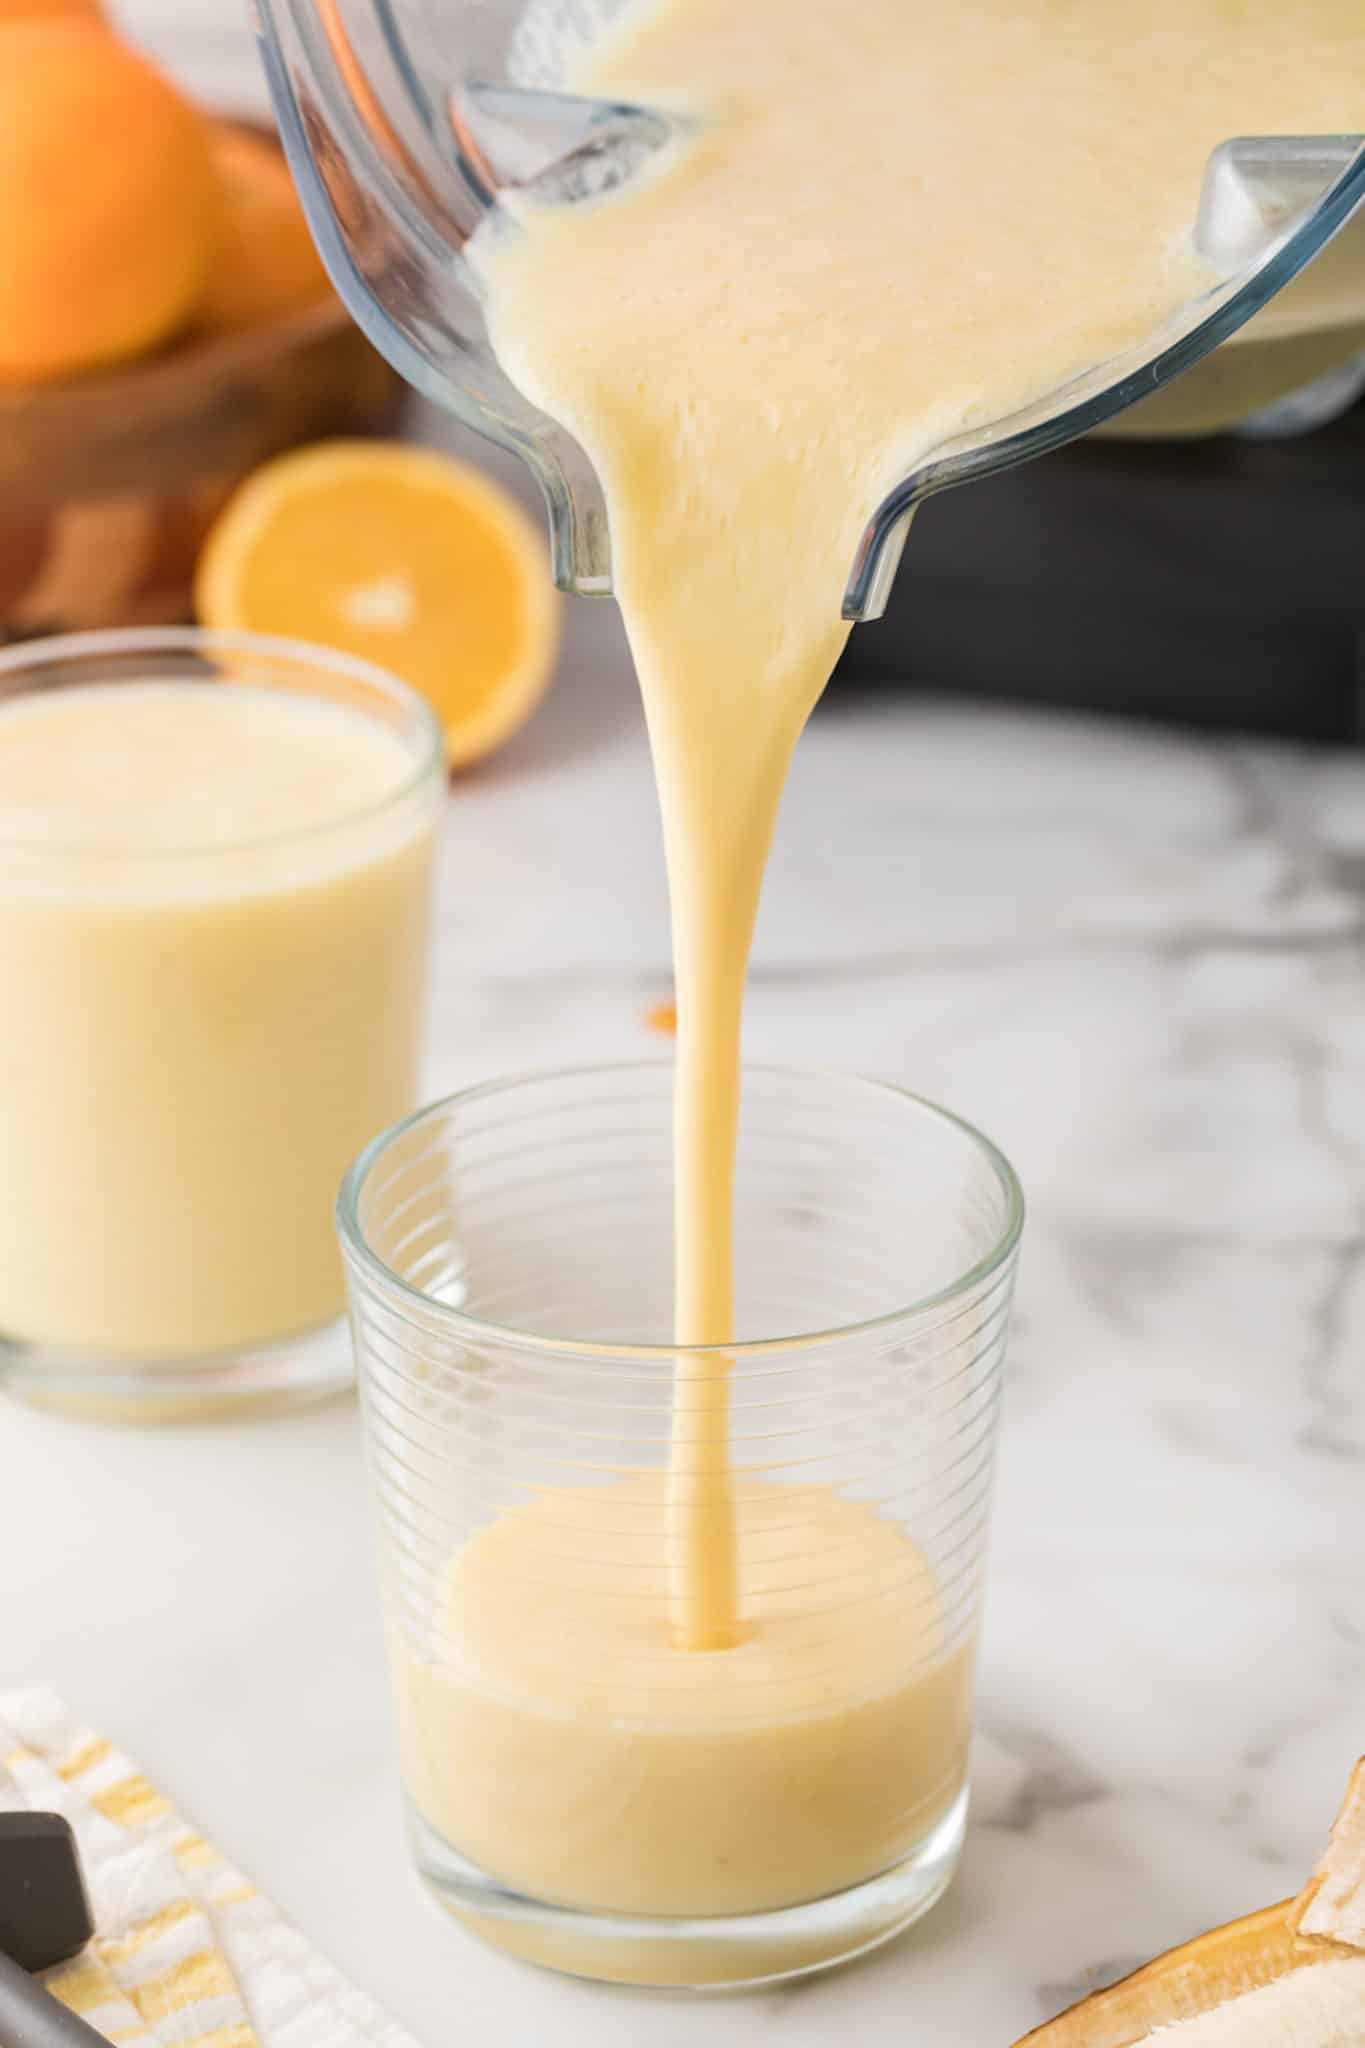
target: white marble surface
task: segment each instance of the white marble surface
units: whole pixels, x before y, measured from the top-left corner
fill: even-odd
[[[451,1928],[409,1874],[399,1829],[355,1412],[345,1404],[283,1420],[143,1433],[74,1425],[9,1406],[0,1415],[0,1685],[46,1677],[121,1741],[317,1941],[430,2043],[700,2048],[721,2028],[731,2043],[1002,2045],[1073,1997],[1171,1942],[1298,1886],[1365,1737],[1365,1388],[1365,762],[1157,736],[1075,722],[885,700],[827,707],[806,738],[788,799],[758,940],[747,1031],[752,1053],[864,1069],[940,1096],[989,1128],[1015,1158],[1031,1197],[1004,1439],[970,1845],[957,1889],[924,1927],[854,1971],[724,2005],[573,1985],[503,1961]],[[432,1088],[516,1067],[645,1049],[644,1009],[668,990],[665,908],[645,750],[612,610],[578,604],[557,691],[529,732],[449,806],[433,1021]],[[198,82],[253,81],[242,27],[209,1],[129,0],[127,11]]]
[[[349,1405],[278,1421],[143,1432],[81,1426],[6,1407],[0,1472],[1,1684],[46,1677],[123,1742],[323,1946],[435,2047],[453,2039],[699,2048],[721,2023],[732,2042],[1005,2044],[1082,1988],[1209,1924],[1297,1887],[1365,1734],[1365,1592],[1360,1561],[1365,1438],[1365,982],[1365,764],[1014,715],[886,700],[826,707],[801,749],[762,915],[748,1023],[752,1052],[868,1070],[940,1095],[986,1126],[1014,1156],[1031,1196],[1004,1442],[970,1847],[956,1892],[924,1928],[853,1972],[715,2007],[552,1980],[489,1954],[444,1921],[408,1871],[398,1825],[355,1414]],[[645,1007],[668,990],[665,906],[644,744],[611,608],[578,603],[557,691],[523,740],[453,795],[447,825],[433,1026],[432,1087],[528,1065],[646,1049]]]

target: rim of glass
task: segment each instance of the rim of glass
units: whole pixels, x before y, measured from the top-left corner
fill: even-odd
[[[418,1108],[374,1137],[352,1163],[342,1180],[334,1213],[345,1253],[371,1282],[394,1291],[454,1334],[541,1353],[663,1363],[681,1357],[721,1357],[735,1361],[865,1336],[929,1314],[993,1279],[1010,1260],[1021,1237],[1026,1207],[1021,1183],[1004,1152],[975,1125],[947,1108],[898,1084],[811,1066],[766,1062],[745,1062],[742,1073],[791,1080],[833,1081],[914,1109],[966,1138],[990,1167],[1004,1199],[1004,1217],[994,1243],[974,1264],[941,1289],[875,1316],[816,1330],[710,1346],[684,1346],[668,1343],[607,1343],[529,1332],[452,1307],[404,1278],[368,1243],[358,1208],[368,1177],[389,1149],[408,1133],[463,1106],[529,1086],[632,1074],[660,1075],[672,1072],[670,1060],[645,1059],[588,1063],[552,1069],[531,1069],[456,1090]]]
[[[381,816],[418,793],[444,766],[444,737],[433,710],[415,690],[380,666],[356,656],[288,636],[188,627],[121,628],[47,636],[0,649],[0,717],[4,710],[3,684],[16,677],[64,665],[76,667],[123,656],[236,655],[306,667],[367,688],[409,716],[418,740],[409,773],[382,797],[301,826],[224,841],[146,847],[104,839],[73,842],[10,838],[0,829],[0,848],[35,860],[104,857],[132,862],[203,861],[260,850],[305,844]]]

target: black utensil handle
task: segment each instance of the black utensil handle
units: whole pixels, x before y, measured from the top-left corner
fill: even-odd
[[[102,2035],[51,1995],[39,1981],[4,1954],[0,1952],[0,2048],[109,2048]]]

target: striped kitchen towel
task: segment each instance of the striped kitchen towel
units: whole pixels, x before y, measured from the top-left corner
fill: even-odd
[[[416,2048],[410,2037],[335,1971],[205,1839],[179,1818],[124,1753],[73,1719],[59,1699],[44,1689],[0,1696],[0,1810],[26,1808],[59,1812],[70,1822],[78,1840],[98,1932],[82,1955],[46,1974],[47,1988],[115,2043],[138,2048]]]

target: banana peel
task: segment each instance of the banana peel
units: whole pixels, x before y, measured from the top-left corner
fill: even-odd
[[[1132,2048],[1157,2029],[1200,2016],[1241,1995],[1259,1989],[1295,1971],[1365,1951],[1365,1761],[1357,1764],[1328,1846],[1307,1885],[1298,1896],[1218,1928],[1163,1955],[1120,1982],[1081,2001],[1016,2044],[1016,2048]]]

